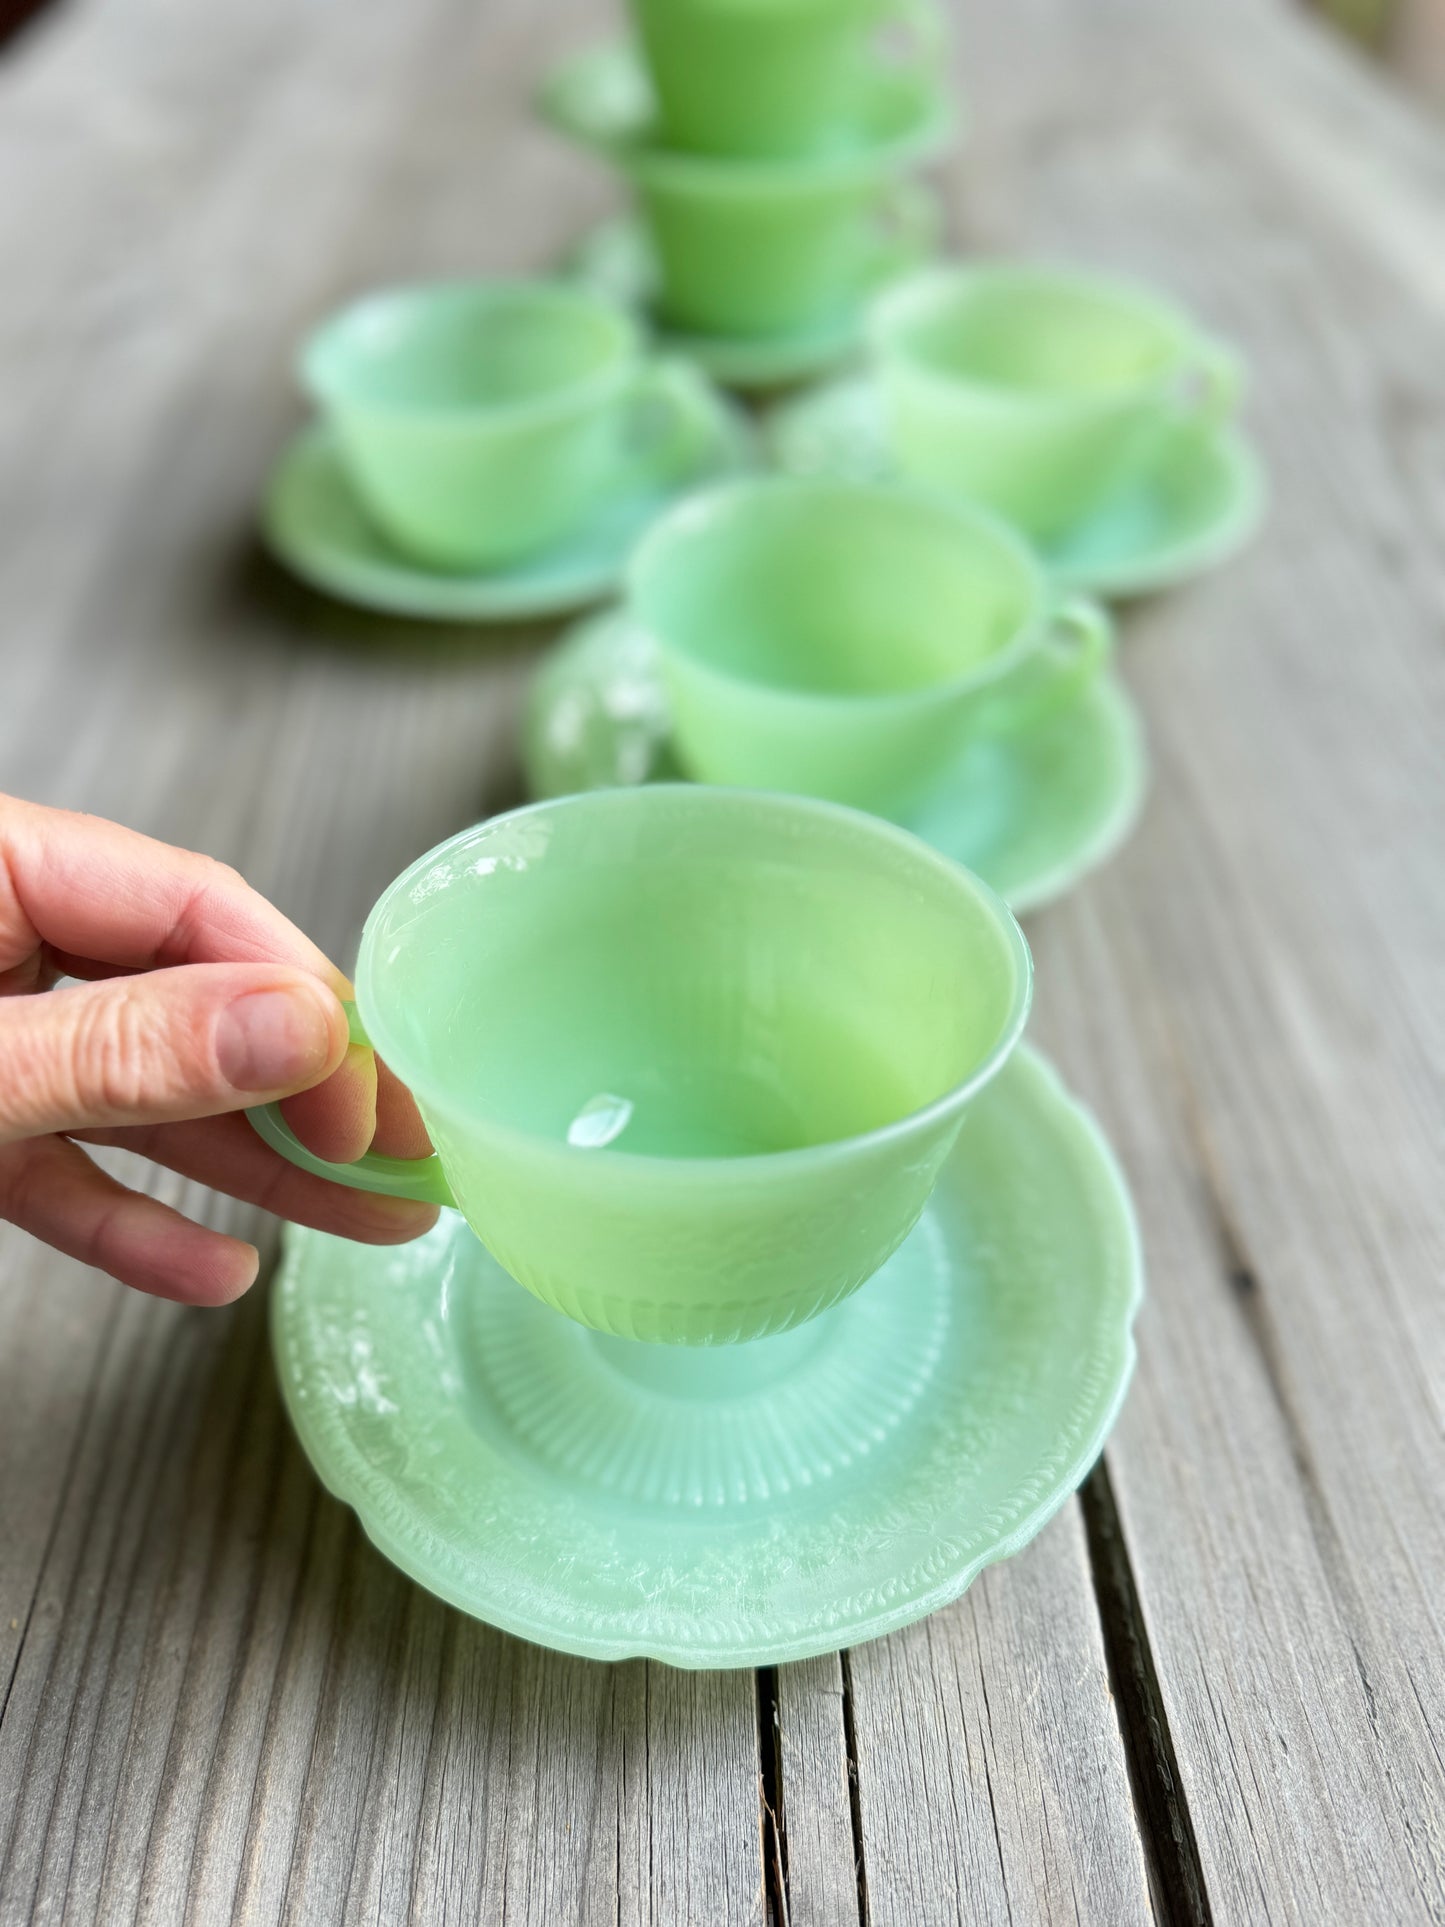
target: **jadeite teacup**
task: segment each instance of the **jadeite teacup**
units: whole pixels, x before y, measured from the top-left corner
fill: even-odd
[[[366,922],[354,981],[367,1036],[414,1093],[437,1153],[417,1163],[367,1156],[354,1165],[332,1166],[302,1150],[275,1110],[252,1114],[265,1137],[299,1165],[349,1185],[453,1203],[504,1267],[538,1297],[586,1325],[620,1336],[695,1345],[747,1340],[795,1325],[844,1297],[876,1271],[918,1220],[971,1099],[1001,1067],[1024,1026],[1032,989],[1028,947],[1007,908],[979,880],[905,833],[864,815],[800,799],[678,785],[592,793],[519,810],[462,833],[419,859],[384,894]]]
[[[1229,415],[1237,400],[1241,372],[1235,356],[1167,302],[1130,284],[1070,271],[998,263],[925,271],[883,294],[870,316],[870,337],[894,454],[906,477],[982,500],[1035,537],[1054,536],[1148,464],[1170,430],[1193,418],[1205,425]]]
[[[941,23],[927,0],[632,0],[631,11],[657,96],[661,133],[669,147],[735,158],[797,158],[845,145],[857,134],[870,73],[879,59],[879,43],[887,35],[891,59],[918,68],[941,59]]]
[[[866,134],[846,155],[810,161],[730,161],[680,153],[646,138],[609,151],[631,181],[652,239],[659,272],[658,316],[668,324],[697,333],[739,337],[783,334],[844,322],[890,274],[916,263],[933,237],[933,203],[907,174],[946,137],[947,109],[934,92],[887,74],[873,81]]]
[[[628,575],[629,606],[657,642],[673,714],[675,740],[688,771],[707,782],[790,791],[828,798],[903,819],[976,736],[1023,727],[1076,697],[1108,660],[1112,632],[1093,604],[1054,595],[1024,540],[984,510],[966,503],[850,481],[767,477],[709,491],[656,523],[635,553]]]
[[[666,364],[644,362],[637,327],[621,308],[589,290],[559,283],[488,280],[408,287],[370,295],[326,322],[307,341],[300,361],[302,381],[334,427],[349,474],[367,510],[399,549],[428,566],[450,571],[500,567],[551,546],[584,522],[614,486],[652,465],[661,471],[685,462],[683,412],[669,405],[680,372]]]

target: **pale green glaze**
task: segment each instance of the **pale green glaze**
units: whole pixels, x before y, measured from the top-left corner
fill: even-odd
[[[777,1663],[856,1644],[903,1626],[958,1596],[985,1564],[1020,1549],[1061,1505],[1095,1461],[1128,1383],[1141,1281],[1137,1234],[1122,1176],[1095,1126],[1026,1047],[974,1102],[919,1226],[876,1278],[835,1310],[787,1335],[717,1353],[630,1344],[583,1330],[520,1291],[452,1215],[416,1245],[376,1249],[291,1229],[273,1301],[275,1352],[286,1404],[312,1464],[391,1560],[453,1605],[534,1641],[603,1660],[645,1655],[692,1668]]]
[[[950,126],[946,102],[935,87],[883,68],[870,75],[860,107],[862,131],[846,152],[804,161],[725,160],[680,152],[663,144],[628,71],[629,52],[608,47],[574,59],[550,79],[541,100],[551,121],[598,151],[628,177],[650,231],[658,267],[657,317],[667,326],[708,335],[765,337],[839,324],[890,271],[917,259],[919,203],[908,191],[906,174],[945,142]]]
[[[1154,459],[1164,437],[1182,421],[1219,422],[1234,409],[1240,378],[1239,364],[1226,348],[1204,336],[1193,321],[1145,289],[1074,271],[998,263],[930,270],[882,295],[870,318],[870,335],[891,446],[904,476],[986,502],[1036,538],[1053,536],[1096,506]]]
[[[917,260],[923,241],[912,220],[919,205],[895,158],[880,150],[875,167],[750,187],[661,157],[635,164],[632,177],[659,263],[660,289],[657,311],[663,324],[699,332],[757,338],[837,326],[892,272]]]
[[[972,744],[910,816],[907,827],[945,854],[976,872],[1020,914],[1056,899],[1117,850],[1135,825],[1148,780],[1142,721],[1121,682],[1106,675],[1089,686],[1075,703],[1028,728]],[[523,758],[531,794],[541,797],[677,777],[681,771],[672,749],[672,720],[653,639],[624,612],[614,611],[579,622],[549,656],[532,685],[524,717]]]
[[[263,531],[269,548],[288,568],[315,588],[368,608],[445,621],[490,622],[568,613],[600,599],[618,586],[626,558],[645,528],[667,506],[692,488],[740,472],[753,464],[753,437],[747,422],[696,368],[668,362],[656,401],[671,417],[674,429],[662,440],[691,454],[686,467],[660,456],[654,471],[644,470],[611,491],[584,523],[545,550],[513,563],[469,572],[432,570],[401,553],[367,515],[346,473],[334,432],[324,421],[304,428],[282,455],[268,484],[263,510]]]
[[[837,800],[901,820],[973,740],[1028,725],[1072,700],[1103,669],[1112,642],[1106,618],[1090,604],[1058,603],[1023,540],[980,508],[842,480],[749,478],[698,495],[655,525],[638,548],[627,573],[629,607],[659,645],[679,753],[688,772],[709,783],[793,791]]]
[[[1267,495],[1262,465],[1253,447],[1236,429],[1186,423],[1169,430],[1148,463],[1075,521],[1037,544],[1040,557],[1051,579],[1061,587],[1115,599],[1148,593],[1186,580],[1229,559],[1258,531]],[[882,482],[899,480],[899,465],[890,447],[878,383],[865,375],[837,380],[778,406],[768,420],[767,443],[776,465],[788,472]]]
[[[881,33],[909,35],[912,65],[940,57],[941,26],[934,9],[912,0],[759,0],[632,0],[631,10],[658,100],[660,137],[671,147],[726,157],[780,158],[806,156],[846,147],[859,137],[862,102]]]
[[[986,886],[918,841],[867,816],[797,799],[677,785],[568,798],[496,818],[423,856],[383,896],[366,923],[355,978],[360,1015],[377,1050],[415,1094],[457,1206],[501,1264],[539,1297],[583,1323],[627,1337],[693,1345],[748,1340],[799,1323],[847,1295],[880,1266],[916,1221],[971,1099],[1004,1062],[1024,1024],[1032,981],[1027,947],[1010,913]],[[305,1166],[368,1189],[368,1163],[334,1167],[302,1156]]]
[[[862,302],[820,323],[767,335],[733,335],[685,330],[656,319],[660,280],[655,249],[645,223],[633,213],[598,222],[568,253],[562,271],[645,313],[653,323],[661,348],[685,357],[721,384],[743,391],[761,394],[809,380],[854,357],[861,342],[866,310]],[[898,253],[881,262],[869,292],[933,256],[943,230],[943,212],[935,192],[917,178],[898,186],[898,207],[907,213],[898,233]]]
[[[400,288],[369,296],[323,324],[309,339],[300,358],[301,378],[334,430],[349,474],[367,509],[398,549],[430,569],[497,569],[543,551],[577,529],[610,493],[672,463],[685,467],[693,452],[685,444],[658,446],[676,429],[676,418],[657,398],[672,376],[641,361],[636,325],[622,308],[576,283],[482,281]]]

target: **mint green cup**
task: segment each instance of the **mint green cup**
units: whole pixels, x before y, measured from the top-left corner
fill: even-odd
[[[364,1033],[414,1093],[437,1154],[415,1163],[372,1156],[333,1166],[303,1150],[274,1108],[250,1114],[267,1140],[302,1167],[349,1185],[454,1204],[498,1261],[538,1298],[584,1324],[618,1336],[696,1346],[744,1341],[792,1327],[845,1297],[877,1270],[917,1222],[970,1102],[1006,1061],[1027,1020],[1032,971],[1024,937],[1003,903],[980,881],[907,834],[867,816],[800,799],[678,785],[592,793],[519,810],[462,833],[422,857],[389,887],[366,921],[354,982]]]
[[[985,502],[1036,538],[1055,536],[1148,465],[1172,430],[1192,420],[1206,428],[1226,418],[1236,406],[1241,376],[1237,358],[1185,315],[1148,291],[1123,282],[1067,270],[996,263],[925,271],[883,294],[870,315],[870,342],[894,455],[905,477]]]
[[[738,337],[779,335],[845,321],[890,276],[917,262],[933,240],[933,204],[907,176],[947,135],[947,108],[934,93],[891,75],[872,82],[867,123],[856,147],[836,157],[801,161],[724,160],[682,153],[649,139],[616,146],[606,154],[628,176],[652,238],[659,274],[658,317],[669,325],[696,333]]]
[[[582,524],[617,485],[684,463],[679,413],[667,405],[678,371],[643,359],[639,333],[627,312],[593,292],[564,283],[485,280],[398,288],[368,296],[324,323],[306,342],[299,362],[302,382],[335,430],[348,474],[369,514],[400,551],[431,568],[455,571],[497,568],[549,548]]]
[[[631,10],[658,100],[662,136],[670,147],[732,158],[798,158],[847,145],[858,133],[869,74],[879,58],[879,41],[888,36],[892,61],[918,69],[941,58],[941,21],[927,0],[632,0]]]
[[[645,536],[628,568],[628,606],[656,641],[673,716],[674,739],[686,769],[703,782],[803,793],[905,819],[973,739],[1024,727],[1076,699],[1108,662],[1113,632],[1094,604],[1052,592],[1031,550],[1015,532],[978,506],[893,488],[836,480],[764,477],[709,491],[661,519]]]

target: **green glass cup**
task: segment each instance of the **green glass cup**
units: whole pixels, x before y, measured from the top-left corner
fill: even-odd
[[[500,1264],[539,1298],[584,1324],[616,1336],[697,1346],[751,1340],[794,1326],[845,1297],[878,1269],[916,1223],[972,1098],[1001,1067],[1024,1027],[1032,989],[1029,953],[1014,918],[988,887],[917,840],[871,817],[800,799],[678,785],[592,793],[522,809],[462,833],[418,860],[384,894],[366,922],[354,982],[365,1033],[414,1094],[437,1151],[434,1158],[331,1165],[303,1150],[274,1107],[250,1114],[267,1140],[302,1167],[348,1185],[455,1204]]]
[[[1202,429],[1225,419],[1236,406],[1242,373],[1236,357],[1186,316],[1148,291],[1114,280],[1071,271],[998,263],[927,270],[883,294],[870,315],[870,341],[894,455],[906,477],[983,501],[1038,539],[1057,535],[1144,468],[1181,424],[1197,421]]]
[[[623,482],[680,471],[691,455],[685,423],[695,417],[674,393],[691,371],[644,360],[637,326],[623,309],[581,286],[537,281],[487,280],[400,288],[368,296],[324,323],[304,344],[300,379],[337,434],[346,470],[368,512],[401,552],[436,570],[471,571],[507,565],[562,541]]]
[[[682,153],[646,138],[604,150],[629,179],[651,236],[659,275],[658,318],[679,330],[730,337],[771,336],[835,324],[851,315],[888,278],[917,263],[935,239],[935,204],[907,175],[947,138],[947,107],[934,92],[887,74],[872,83],[866,128],[855,148],[835,157],[803,161],[729,161]]]
[[[976,505],[858,482],[774,476],[707,491],[662,519],[645,535],[628,569],[628,602],[639,623],[655,638],[672,711],[675,742],[686,769],[704,782],[823,796],[903,821],[975,737],[1023,728],[1075,700],[1108,662],[1113,632],[1096,605],[1052,592],[1031,550],[1013,530]]]
[[[942,53],[942,25],[936,10],[924,0],[632,0],[632,15],[657,97],[661,135],[669,147],[731,158],[798,158],[845,146],[857,137],[868,79],[879,60],[882,41],[896,70],[937,69]]]

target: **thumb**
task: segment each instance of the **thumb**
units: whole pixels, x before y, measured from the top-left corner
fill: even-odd
[[[340,1065],[347,1049],[347,1021],[339,1000],[320,979],[299,970],[260,964],[197,964],[0,1000],[0,1142],[51,1132],[168,1121],[210,1115],[267,1101],[317,1083]]]

